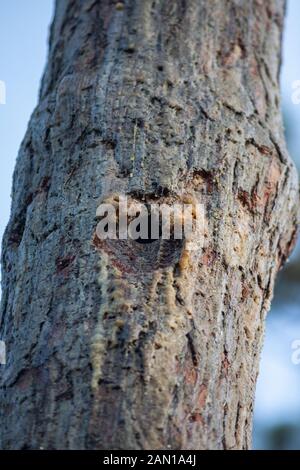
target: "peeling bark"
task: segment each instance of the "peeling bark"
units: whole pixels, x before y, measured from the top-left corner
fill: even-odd
[[[282,128],[278,83],[284,0],[250,0],[187,0],[161,1],[58,0],[51,32],[48,64],[42,82],[39,104],[34,112],[20,150],[14,176],[11,218],[4,237],[2,263],[3,295],[0,322],[1,339],[6,340],[8,363],[1,367],[0,444],[2,449],[245,449],[251,446],[251,421],[265,317],[270,305],[276,273],[289,255],[296,234],[298,197],[297,173],[286,151]],[[207,220],[206,245],[188,256],[184,244],[159,240],[148,245],[130,241],[100,241],[96,235],[96,209],[100,201],[126,194],[134,200],[150,202],[181,202],[188,198],[205,205]]]

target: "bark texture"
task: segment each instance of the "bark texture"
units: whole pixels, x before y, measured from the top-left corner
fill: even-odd
[[[19,154],[14,176],[11,218],[4,237],[2,265],[3,292],[0,333],[7,346],[7,366],[1,366],[0,431],[1,448],[92,449],[247,449],[251,442],[251,419],[266,312],[269,308],[276,273],[289,254],[296,235],[298,191],[297,174],[287,154],[282,129],[278,83],[284,7],[283,0],[129,0],[119,3],[109,0],[58,0],[50,37],[49,61],[42,82],[39,104],[33,114]],[[146,245],[131,241],[100,242],[95,233],[98,202],[115,199],[123,193],[138,201],[170,203],[191,200],[205,204],[207,222],[206,245],[188,255],[184,245],[160,240]]]

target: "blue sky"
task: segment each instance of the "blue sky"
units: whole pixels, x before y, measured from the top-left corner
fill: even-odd
[[[11,179],[17,153],[31,114],[37,102],[40,79],[46,62],[48,30],[53,11],[53,0],[2,0],[0,22],[0,79],[6,82],[6,105],[0,105],[0,124],[1,160],[0,183],[1,192],[0,205],[0,236],[2,236],[9,217],[10,203]],[[300,367],[291,366],[290,355],[290,344],[300,330],[295,331],[294,326],[288,322],[288,310],[292,306],[285,306],[281,317],[276,316],[268,324],[267,333],[257,391],[256,412],[257,420],[271,421],[281,416],[300,412],[300,398],[299,377]],[[291,99],[293,80],[300,80],[300,59],[299,55],[300,45],[300,0],[289,0],[284,36],[282,80],[282,99],[284,108],[289,120],[291,136],[290,143],[290,152],[299,165],[300,161],[300,105],[293,105]]]
[[[46,62],[48,30],[53,8],[53,0],[1,0],[0,31],[0,79],[6,83],[6,105],[0,105],[0,150],[1,160],[0,183],[1,192],[0,205],[0,236],[2,236],[9,217],[11,184],[13,170],[19,147],[25,133],[30,116],[37,102],[40,79]]]

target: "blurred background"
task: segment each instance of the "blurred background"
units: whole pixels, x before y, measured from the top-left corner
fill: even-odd
[[[6,83],[6,105],[0,105],[0,126],[1,160],[0,185],[1,189],[0,208],[0,235],[1,238],[9,217],[12,174],[17,153],[31,114],[37,102],[40,79],[46,62],[48,29],[53,13],[53,0],[6,0],[1,2],[0,33],[0,79]],[[272,308],[267,320],[266,334],[257,389],[254,422],[253,444],[255,449],[300,449],[300,364],[294,364],[292,360],[292,342],[300,339],[300,242],[290,260],[278,278]],[[298,93],[299,104],[293,103],[292,98],[294,81],[300,80],[300,60],[298,52],[300,48],[300,0],[289,0],[285,25],[283,48],[283,65],[281,75],[282,103],[288,147],[291,155],[300,170],[300,93]]]

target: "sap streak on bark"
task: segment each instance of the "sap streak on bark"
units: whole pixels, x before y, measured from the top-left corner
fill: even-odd
[[[251,419],[265,317],[270,304],[276,272],[288,256],[294,240],[297,221],[298,186],[296,172],[286,152],[281,123],[278,82],[284,1],[221,0],[125,1],[124,6],[108,0],[58,0],[51,32],[49,58],[41,89],[39,105],[34,112],[20,150],[14,175],[12,210],[3,245],[3,293],[0,334],[7,346],[7,366],[1,366],[1,448],[136,449],[214,449],[249,448],[251,439]],[[119,242],[102,243],[95,235],[98,201],[121,194],[149,202],[180,202],[185,198],[204,203],[208,221],[205,246],[188,257],[184,245],[161,242],[146,244]]]

